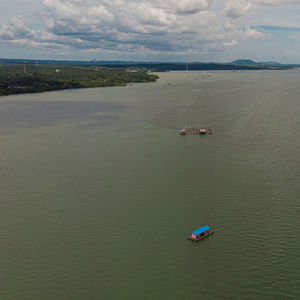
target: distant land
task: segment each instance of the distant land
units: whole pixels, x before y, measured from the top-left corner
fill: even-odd
[[[256,66],[278,66],[282,65],[281,63],[277,62],[270,61],[266,62],[256,62],[252,60],[248,59],[240,59],[232,62],[229,64],[238,65]]]
[[[42,64],[32,63],[24,64],[9,63],[0,65],[0,96],[13,94],[32,93],[67,89],[101,87],[124,86],[130,83],[136,83],[157,81],[158,75],[149,73],[144,69],[140,68],[135,70],[122,68],[118,69],[92,65],[76,65],[60,63]]]
[[[281,70],[288,69],[300,66],[296,64],[282,64],[278,62],[274,62],[270,61],[266,62],[258,62],[248,59],[241,59],[226,63],[212,62],[207,63],[201,62],[146,62],[124,61],[112,61],[98,60],[94,59],[90,61],[71,61],[45,60],[23,59],[0,59],[0,64],[35,64],[38,62],[39,65],[55,65],[59,64],[70,65],[83,65],[88,66],[90,65],[103,66],[111,68],[144,68],[151,71],[158,72],[187,70],[255,70],[259,69],[270,70]]]
[[[152,72],[185,71],[192,71],[201,70],[205,71],[220,70],[286,70],[300,66],[300,65],[286,65],[275,62],[257,62],[247,59],[236,60],[228,63],[218,63],[212,62],[208,63],[196,62],[143,62],[121,61],[100,61],[96,60],[88,61],[67,61],[45,60],[23,59],[0,59],[0,96],[13,94],[30,93],[67,89],[98,87],[111,86],[124,86],[129,83],[148,82],[154,81],[159,77]]]

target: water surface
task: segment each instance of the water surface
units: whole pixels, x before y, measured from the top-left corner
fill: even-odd
[[[299,256],[300,212],[300,171],[299,167],[300,125],[300,74],[296,71],[250,72],[214,72],[210,77],[204,72],[174,72],[161,74],[158,82],[121,87],[86,89],[4,97],[0,98],[0,170],[1,182],[0,237],[2,242],[0,261],[1,299],[296,299],[300,297],[300,260]],[[215,231],[214,235],[198,243],[193,243],[185,239],[186,233],[206,224],[211,225]],[[178,136],[178,128],[210,126],[215,134],[208,136]]]

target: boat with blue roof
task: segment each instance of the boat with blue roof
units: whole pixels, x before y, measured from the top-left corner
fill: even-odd
[[[208,225],[206,225],[202,227],[193,231],[188,235],[187,234],[187,238],[193,241],[198,241],[214,233]]]

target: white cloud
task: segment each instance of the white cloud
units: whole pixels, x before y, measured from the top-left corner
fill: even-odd
[[[31,30],[24,24],[20,18],[15,17],[13,18],[12,18],[8,24],[0,24],[0,38],[6,40],[25,39],[30,39],[35,38],[35,31]]]
[[[296,3],[296,4],[298,3],[299,5],[300,1],[300,0],[257,0],[257,3],[261,4],[270,5],[274,5],[272,6],[278,5],[291,4]]]
[[[209,7],[209,1],[205,0],[200,0],[196,1],[192,0],[182,0],[180,1],[171,1],[169,2],[173,2],[175,8],[177,12],[182,13],[187,13],[187,14],[191,13],[195,13],[201,10],[207,10]]]
[[[231,18],[235,18],[243,16],[248,13],[253,9],[253,5],[250,1],[238,0],[228,0],[230,1],[226,1],[226,5],[224,10],[223,13],[226,16]]]
[[[43,47],[72,48],[87,51],[114,50],[124,52],[168,52],[179,53],[188,52],[199,53],[211,51],[216,52],[222,51],[227,47],[233,47],[245,40],[260,39],[265,35],[253,27],[249,19],[260,6],[273,6],[300,2],[295,0],[226,0],[215,1],[207,0],[145,0],[43,0],[43,9],[39,14],[41,22],[38,30],[30,28],[30,24],[24,23],[20,17],[15,17],[8,23],[0,23],[0,40],[7,44],[22,44],[28,47]]]
[[[256,30],[251,28],[248,26],[246,26],[245,29],[245,34],[246,38],[257,39],[261,39],[264,35],[264,34]]]
[[[238,42],[234,40],[233,40],[229,42],[223,42],[223,45],[229,47],[230,47],[234,46],[238,44]]]

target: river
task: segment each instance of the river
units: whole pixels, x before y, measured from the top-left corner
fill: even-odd
[[[1,185],[0,234],[1,246],[0,265],[0,299],[300,299],[300,201],[300,156],[300,75],[299,71],[224,71],[212,72],[210,77],[206,72],[172,72],[159,74],[160,78],[156,83],[135,84],[123,87],[84,89],[0,97],[0,171]],[[212,227],[216,233],[196,244],[184,238],[186,234],[206,224]],[[179,136],[177,131],[183,127],[211,127],[214,134],[205,136]]]

